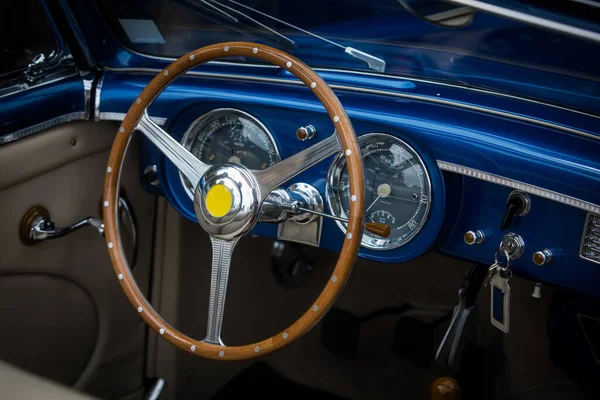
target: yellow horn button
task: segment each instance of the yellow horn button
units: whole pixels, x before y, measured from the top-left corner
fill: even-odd
[[[225,216],[231,209],[233,200],[231,192],[225,185],[221,184],[216,184],[210,188],[206,195],[205,202],[206,207],[209,213],[215,217],[219,218]]]

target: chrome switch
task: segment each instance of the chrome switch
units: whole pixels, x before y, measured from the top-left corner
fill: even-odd
[[[533,261],[536,265],[541,266],[550,263],[552,259],[552,254],[551,250],[547,249],[543,249],[545,250],[538,251],[534,253],[533,257]]]

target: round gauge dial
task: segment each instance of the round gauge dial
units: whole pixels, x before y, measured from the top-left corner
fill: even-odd
[[[264,169],[280,161],[280,156],[272,136],[265,126],[256,118],[241,110],[225,108],[211,111],[197,119],[183,136],[182,143],[192,154],[203,162],[210,165],[230,163],[241,164],[252,170]],[[181,178],[188,192],[192,197],[197,181],[193,184],[180,173]]]
[[[365,186],[365,221],[388,224],[392,229],[389,237],[383,238],[366,231],[363,233],[362,246],[372,249],[390,249],[404,245],[414,237],[426,222],[431,201],[431,184],[426,167],[416,151],[405,142],[392,135],[380,133],[372,133],[358,137],[363,159]],[[327,198],[330,209],[337,216],[347,218],[350,202],[349,181],[345,158],[341,153],[334,161],[329,172],[327,184]],[[345,232],[346,224],[337,222],[341,229]]]

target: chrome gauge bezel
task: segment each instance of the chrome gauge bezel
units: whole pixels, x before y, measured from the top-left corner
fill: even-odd
[[[274,137],[268,128],[257,118],[248,112],[234,108],[218,108],[207,112],[197,118],[191,123],[181,139],[181,144],[186,150],[191,151],[191,147],[194,141],[189,141],[190,137],[196,128],[203,123],[210,120],[215,114],[222,114],[227,115],[230,113],[241,115],[256,124],[267,136],[271,143],[275,152],[276,163],[281,162],[281,156]],[[179,175],[181,183],[189,197],[193,200],[195,188],[188,185],[183,174],[179,170]],[[198,129],[196,136],[200,133]]]
[[[375,138],[381,137],[386,140],[392,140],[403,146],[413,153],[415,158],[423,169],[423,183],[429,187],[429,196],[423,217],[418,227],[414,229],[410,235],[401,242],[394,242],[392,239],[380,238],[365,231],[360,244],[367,249],[376,250],[391,250],[405,245],[411,241],[421,230],[427,222],[433,199],[433,194],[430,176],[426,165],[420,155],[413,147],[403,140],[391,134],[375,132],[362,135],[357,138],[359,145],[362,149],[364,143]],[[343,153],[339,153],[332,162],[327,176],[326,187],[326,199],[328,206],[333,214],[339,217],[347,218],[346,214],[343,210],[340,197],[333,188],[339,184],[345,165],[345,158]],[[346,224],[339,221],[335,222],[344,234],[346,233]]]

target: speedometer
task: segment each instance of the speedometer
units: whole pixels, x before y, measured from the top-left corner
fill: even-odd
[[[426,222],[431,201],[431,185],[428,173],[425,165],[415,150],[405,142],[392,135],[380,133],[371,133],[358,137],[363,159],[365,186],[365,222],[385,223],[391,227],[391,234],[386,239],[364,231],[362,245],[367,248],[379,250],[395,248],[406,244],[417,234]],[[330,209],[336,216],[347,218],[350,203],[349,182],[345,158],[340,154],[334,161],[330,169],[327,182],[327,199]],[[345,232],[346,225],[338,221],[341,230]]]
[[[243,111],[229,108],[224,108],[211,111],[194,121],[182,138],[182,143],[192,154],[203,162],[210,165],[230,163],[241,164],[252,170],[264,169],[280,161],[280,156],[272,136],[266,127],[255,117]],[[197,182],[192,183],[180,173],[181,179],[189,194],[193,199],[193,193]]]

